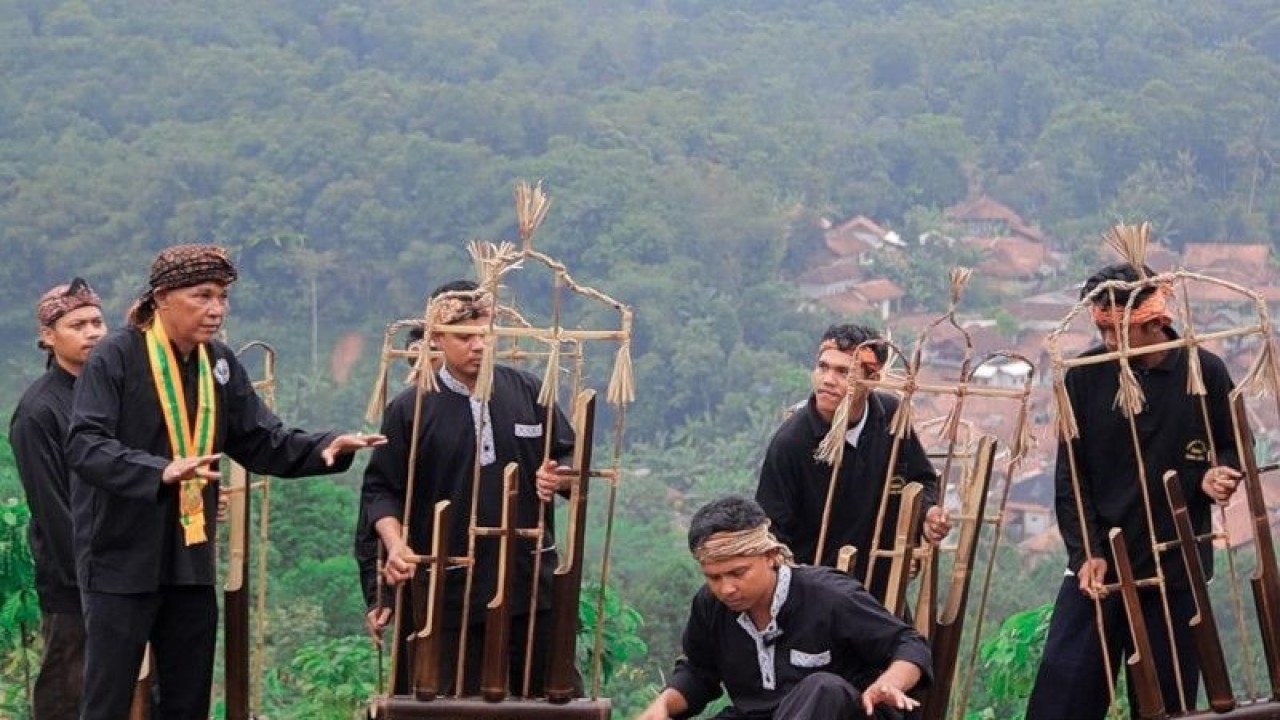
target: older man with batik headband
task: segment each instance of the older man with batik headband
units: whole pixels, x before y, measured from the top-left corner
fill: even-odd
[[[848,720],[858,715],[899,718],[919,704],[906,694],[931,675],[931,657],[926,642],[915,630],[887,612],[857,580],[828,567],[792,566],[790,550],[772,535],[767,515],[754,501],[732,495],[709,502],[692,516],[687,543],[707,582],[693,599],[683,638],[683,652],[666,687],[639,718],[649,720],[694,716],[725,691],[732,704],[715,717],[736,720]]]
[[[234,352],[216,338],[227,315],[228,287],[238,275],[224,248],[206,245],[179,245],[162,250],[152,264],[148,286],[128,313],[128,325],[100,342],[76,385],[67,454],[71,469],[76,561],[86,626],[85,695],[82,718],[112,720],[127,716],[134,681],[147,641],[151,642],[159,691],[155,711],[160,718],[208,718],[216,629],[214,550],[211,543],[219,460],[224,452],[252,472],[285,478],[344,471],[350,465],[352,451],[382,442],[382,437],[332,433],[314,434],[287,427],[262,403]]]
[[[1060,440],[1055,475],[1057,521],[1067,552],[1067,572],[1058,590],[1043,657],[1027,709],[1027,720],[1087,720],[1105,717],[1110,695],[1106,667],[1115,672],[1134,651],[1121,599],[1105,592],[1117,579],[1107,533],[1113,528],[1123,529],[1133,574],[1140,579],[1155,577],[1157,568],[1151,545],[1178,539],[1162,482],[1166,470],[1177,470],[1196,535],[1209,537],[1212,504],[1229,500],[1240,478],[1229,403],[1233,382],[1222,359],[1201,347],[1177,347],[1132,355],[1127,359],[1140,392],[1142,406],[1133,416],[1133,427],[1120,402],[1121,370],[1119,361],[1085,363],[1069,367],[1062,382],[1079,434],[1068,443]],[[1171,287],[1155,278],[1151,269],[1120,262],[1100,269],[1085,281],[1079,297],[1092,299],[1091,313],[1102,341],[1080,357],[1140,349],[1179,338],[1171,326]],[[1160,588],[1143,586],[1138,592],[1152,648],[1151,662],[1159,679],[1165,708],[1172,712],[1194,707],[1199,681],[1197,655],[1189,624],[1197,611],[1180,553],[1160,557],[1181,682],[1177,682]],[[1197,352],[1205,396],[1189,394],[1190,352]],[[1202,565],[1211,576],[1213,564],[1211,543],[1199,547]],[[1104,664],[1097,623],[1103,622],[1109,663]],[[1133,677],[1128,682],[1132,716],[1138,717]]]
[[[916,435],[901,438],[891,479],[888,465],[894,454],[891,422],[900,400],[890,393],[868,392],[856,379],[878,379],[888,352],[877,331],[857,324],[832,325],[820,339],[812,380],[813,393],[779,428],[770,442],[761,468],[756,498],[773,522],[778,537],[794,551],[800,563],[834,565],[841,547],[849,544],[858,549],[853,576],[865,580],[878,512],[891,519],[883,523],[878,546],[892,548],[901,487],[907,482],[921,482],[927,511],[922,530],[927,541],[938,542],[949,532],[949,518],[936,503],[937,476]],[[832,466],[816,459],[818,447],[829,432],[837,409],[848,394],[850,398],[846,444],[838,469],[822,557],[815,557],[833,472]],[[870,593],[883,600],[888,578],[888,563],[878,563],[869,586]],[[888,503],[881,509],[886,481],[891,483]]]
[[[39,334],[38,347],[47,353],[46,372],[25,391],[12,417],[9,437],[31,515],[28,535],[35,564],[36,588],[41,610],[41,626],[44,648],[32,698],[35,717],[44,720],[74,720],[80,713],[84,654],[84,634],[79,591],[76,580],[72,535],[69,480],[64,453],[75,382],[92,350],[106,332],[99,297],[82,278],[76,278],[70,283],[54,286],[40,298],[35,311]]]

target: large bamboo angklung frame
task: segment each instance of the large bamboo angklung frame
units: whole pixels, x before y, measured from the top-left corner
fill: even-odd
[[[1127,662],[1137,683],[1138,714],[1144,718],[1280,718],[1280,581],[1249,420],[1248,397],[1269,394],[1276,403],[1271,419],[1280,417],[1280,373],[1265,298],[1235,283],[1180,269],[1150,276],[1135,282],[1108,281],[1101,284],[1075,306],[1050,335],[1047,342],[1053,366],[1059,441],[1066,444],[1086,552],[1108,541],[1117,560],[1117,584],[1109,589],[1121,594],[1135,650]],[[1210,417],[1196,349],[1215,340],[1257,345],[1258,353],[1249,371],[1231,395],[1233,432],[1245,477],[1233,501],[1247,504],[1255,553],[1255,568],[1250,581],[1257,629],[1251,636],[1234,547],[1246,539],[1227,536],[1226,508],[1218,509],[1221,529],[1208,536],[1195,536],[1176,472],[1161,478],[1145,478],[1143,451],[1137,440],[1136,417],[1144,409],[1140,390],[1130,364],[1143,354],[1184,348],[1190,361],[1187,393],[1196,397],[1206,425]],[[1069,440],[1079,436],[1063,379],[1071,367],[1100,362],[1119,362],[1121,378],[1117,409],[1128,418],[1148,527],[1155,502],[1171,508],[1178,538],[1161,542],[1148,530],[1145,537],[1125,537],[1118,528],[1108,530],[1108,538],[1088,538],[1075,460]],[[1163,618],[1152,624],[1172,636],[1174,623],[1169,609],[1166,582],[1159,562],[1152,578],[1135,577],[1123,549],[1136,543],[1150,543],[1155,558],[1170,554],[1186,568],[1197,611],[1190,624],[1209,707],[1164,707],[1149,657],[1150,640],[1136,595],[1139,587],[1156,588],[1161,596]],[[1060,338],[1077,315],[1087,312],[1094,300],[1120,291],[1129,291],[1117,351],[1076,358],[1064,358]],[[1231,619],[1221,625],[1234,628],[1244,656],[1242,678],[1231,676],[1223,656],[1218,617],[1211,606],[1196,546],[1200,543],[1220,541],[1227,547],[1226,579],[1231,593]],[[1140,290],[1165,285],[1173,287],[1181,317],[1181,338],[1139,348],[1131,347],[1128,335],[1129,317]],[[1254,316],[1236,328],[1199,333],[1191,309],[1193,299],[1211,285],[1228,291],[1253,308]],[[1144,240],[1128,250],[1113,241],[1133,266],[1141,266],[1147,227],[1140,227]],[[1262,689],[1255,674],[1256,651],[1260,644],[1270,686]],[[1172,640],[1174,673],[1180,688],[1194,679],[1181,677]],[[1209,464],[1216,465],[1219,449],[1209,433]],[[1107,637],[1099,609],[1096,626],[1101,637]],[[1108,676],[1115,676],[1105,652],[1099,662],[1107,665]],[[1114,711],[1117,692],[1113,683],[1109,689]]]
[[[621,442],[626,406],[635,399],[630,363],[631,309],[601,292],[576,282],[561,263],[533,248],[533,237],[550,204],[540,187],[520,183],[514,191],[521,244],[470,243],[479,285],[495,298],[493,318],[487,329],[484,357],[474,393],[483,401],[489,398],[495,361],[542,364],[544,371],[539,403],[546,409],[544,459],[550,455],[556,401],[563,396],[569,397],[575,440],[567,517],[557,542],[561,560],[554,573],[550,632],[544,697],[531,697],[529,671],[535,629],[541,544],[550,504],[542,503],[536,527],[516,527],[515,466],[506,468],[501,519],[495,528],[478,525],[475,506],[479,490],[479,457],[473,463],[471,517],[458,517],[444,500],[436,505],[432,548],[415,548],[421,580],[407,593],[403,584],[396,591],[392,638],[409,637],[412,660],[401,657],[400,642],[391,642],[391,678],[405,662],[412,690],[406,695],[381,694],[370,701],[370,713],[387,718],[608,718],[611,710],[608,698],[601,698],[605,588],[608,578],[614,513],[621,472]],[[480,696],[463,696],[467,622],[456,648],[442,647],[444,573],[450,567],[466,568],[463,617],[469,617],[476,542],[499,542],[500,567],[496,593],[485,609],[485,643]],[[512,579],[505,568],[512,560],[517,537],[537,541],[530,593],[529,628],[523,642],[526,672],[520,687],[507,687],[507,644],[513,607],[508,596]],[[614,426],[605,469],[592,466],[593,443],[596,393],[585,385],[587,348],[601,342],[617,346],[605,399],[613,406]],[[475,332],[475,327],[432,326],[429,304],[421,319],[393,322],[387,327],[378,386],[370,403],[371,422],[384,408],[390,361],[403,357],[426,369],[441,356],[423,343],[413,351],[397,350],[396,335],[408,327],[422,327],[427,338],[434,332]],[[551,273],[550,322],[540,327],[525,320],[500,281],[508,272],[536,267]],[[593,599],[599,619],[588,654],[592,661],[582,698],[574,687],[579,603],[584,575],[593,555],[599,559],[592,575],[601,588]],[[433,372],[414,372],[416,398],[413,433],[406,472],[408,493],[402,525],[405,538],[416,519],[410,517],[423,397],[438,390]],[[618,327],[603,329],[568,328],[564,323],[568,298],[576,298],[597,311],[600,307],[617,313]],[[442,526],[459,522],[468,524],[470,538],[466,557],[449,557]],[[439,669],[447,649],[456,659],[456,685],[441,688]],[[588,515],[588,490],[593,481],[606,483],[603,505]],[[587,523],[603,523],[601,547],[589,556],[586,545]],[[566,365],[570,373],[567,387],[560,382]]]
[[[266,630],[267,548],[269,525],[269,478],[263,477],[255,481],[243,466],[230,460],[225,490],[228,494],[227,523],[227,562],[223,596],[224,636],[225,716],[228,720],[248,720],[259,716],[253,709],[261,707],[261,682]],[[251,353],[260,352],[262,356],[262,375],[253,382],[253,387],[268,407],[274,407],[276,355],[274,347],[256,340],[245,345],[236,354],[243,360]],[[260,494],[256,596],[252,628],[250,618],[251,585],[249,581],[251,554],[250,522],[253,490]]]
[[[1012,352],[997,352],[976,359],[971,338],[956,318],[956,309],[971,273],[967,268],[955,268],[951,275],[951,301],[947,312],[932,322],[918,337],[910,357],[888,340],[869,341],[866,345],[885,344],[893,357],[905,359],[902,369],[892,368],[879,380],[861,378],[852,383],[850,394],[878,389],[899,395],[900,405],[889,426],[893,437],[881,500],[870,548],[841,547],[840,558],[847,568],[856,552],[868,553],[865,582],[869,583],[879,563],[889,563],[887,590],[881,601],[895,614],[906,614],[908,589],[914,568],[918,582],[912,612],[917,629],[932,642],[935,682],[924,697],[922,713],[929,720],[944,718],[950,706],[959,718],[975,671],[977,651],[1008,493],[1031,441],[1027,416],[1035,364]],[[920,526],[927,509],[920,505],[919,488],[914,482],[895,488],[895,467],[903,441],[916,431],[932,435],[922,444],[941,446],[930,454],[938,472],[938,503],[951,508],[952,533],[939,547],[921,541]],[[1007,402],[1015,421],[1010,437],[1002,440],[1007,450],[997,456],[997,438],[990,435],[972,438],[970,421],[965,420],[965,398],[978,395]],[[936,332],[947,329],[960,336],[966,350],[957,376],[946,379],[925,378],[921,375],[923,350]],[[831,432],[819,447],[818,457],[832,464],[831,483],[821,525],[818,555],[831,520],[830,506],[843,454],[850,400],[846,397],[834,414]],[[979,383],[977,373],[983,366],[999,361],[1022,363],[1028,368],[1021,387],[996,387]],[[927,395],[952,399],[950,408],[944,417],[924,421],[913,431],[914,405]],[[977,608],[969,608],[968,599],[975,570],[983,573]],[[993,513],[988,498],[994,494],[990,479],[999,465],[1003,479]],[[880,545],[885,523],[895,523],[894,545],[886,548]],[[892,494],[901,493],[898,518],[886,517]],[[972,640],[967,657],[961,658],[962,636]],[[979,547],[987,549],[985,557],[979,557]],[[961,691],[954,703],[952,697],[957,687]],[[950,493],[953,477],[956,493]]]

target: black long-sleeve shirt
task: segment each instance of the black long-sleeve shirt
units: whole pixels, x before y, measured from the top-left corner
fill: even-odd
[[[1108,560],[1110,582],[1115,580],[1114,563],[1106,533],[1113,527],[1122,528],[1136,578],[1153,577],[1155,569],[1134,448],[1127,417],[1114,405],[1119,383],[1119,363],[1107,362],[1072,367],[1063,379],[1080,434],[1072,443],[1079,479],[1086,526],[1083,530],[1072,487],[1067,445],[1059,441],[1055,474],[1056,518],[1068,552],[1069,569],[1076,571],[1085,560],[1085,531],[1093,556]],[[1187,393],[1188,362],[1185,348],[1172,349],[1156,367],[1133,367],[1147,404],[1136,417],[1138,441],[1142,449],[1156,539],[1164,542],[1177,538],[1163,483],[1164,472],[1177,470],[1192,522],[1198,536],[1210,532],[1212,500],[1200,490],[1204,473],[1211,465],[1209,452],[1210,430],[1206,428],[1199,398]],[[1206,402],[1218,464],[1239,467],[1228,396],[1234,385],[1221,358],[1197,347],[1206,392]],[[1167,581],[1173,585],[1185,584],[1186,576],[1180,553],[1165,553],[1162,565]],[[1212,574],[1212,547],[1203,542],[1198,549],[1207,577]],[[1098,345],[1081,356],[1102,354],[1106,348]]]
[[[169,436],[152,378],[143,333],[127,327],[113,332],[96,347],[76,384],[67,454],[72,473],[72,507],[78,577],[82,589],[113,593],[151,592],[163,585],[213,585],[215,578],[213,541],[186,546],[178,517],[178,485],[162,483],[163,470],[172,460]],[[280,477],[295,477],[341,472],[350,467],[352,455],[341,455],[332,467],[326,467],[320,454],[337,433],[316,434],[286,427],[259,399],[248,375],[229,347],[218,341],[207,343],[217,402],[214,452],[223,452],[252,472]],[[198,361],[195,352],[177,362],[190,415],[195,414]],[[217,502],[217,486],[209,483],[203,494],[206,529],[212,539]]]
[[[434,504],[442,500],[451,500],[449,556],[467,555],[476,436],[470,398],[443,386],[438,391],[425,394],[422,400],[408,541],[415,553],[430,554]],[[503,497],[503,472],[508,463],[519,465],[517,526],[521,528],[536,528],[541,505],[536,494],[536,472],[543,460],[547,413],[537,402],[540,382],[528,373],[501,365],[494,367],[493,390],[488,407],[494,445],[494,461],[481,467],[476,517],[480,526],[498,526]],[[370,524],[389,516],[403,521],[416,390],[410,387],[392,400],[386,409],[381,431],[389,441],[374,451],[365,472],[362,496]],[[481,537],[476,540],[474,574],[470,605],[472,623],[483,618],[483,607],[493,597],[497,579],[497,539]],[[510,609],[513,615],[528,613],[535,539],[519,538]],[[550,582],[556,564],[553,513],[547,512],[539,579],[538,608],[550,608]],[[465,571],[460,567],[447,573],[445,625],[452,628],[461,626]],[[553,421],[550,457],[562,463],[572,456],[573,432],[566,416],[557,409]]]
[[[927,687],[932,678],[931,653],[925,640],[911,627],[891,614],[854,579],[827,567],[798,566],[791,569],[787,595],[775,617],[777,631],[770,645],[761,644],[741,626],[738,614],[716,599],[705,585],[695,594],[683,636],[683,656],[678,660],[668,686],[680,692],[690,706],[685,716],[695,715],[725,690],[741,718],[768,720],[779,702],[804,678],[816,672],[831,672],[862,690],[896,659],[911,662],[920,668],[922,676],[918,687]],[[762,655],[772,650],[771,668],[762,668]]]
[[[831,466],[815,459],[814,454],[831,426],[817,412],[814,397],[785,420],[772,438],[761,468],[756,498],[771,520],[773,533],[793,550],[797,562],[834,566],[842,545],[852,545],[858,549],[854,577],[864,580],[869,552],[885,484],[893,439],[889,427],[900,400],[885,393],[873,392],[868,395],[865,423],[855,447],[846,447],[838,477],[822,559],[814,557],[832,471]],[[937,475],[915,433],[901,441],[880,538],[880,548],[892,548],[902,485],[911,482],[921,482],[925,507],[937,504]],[[881,598],[889,563],[879,562],[870,590]]]
[[[55,362],[46,373],[29,387],[20,400],[11,419],[10,438],[18,471],[31,513],[28,537],[35,563],[36,588],[41,608],[49,613],[78,613],[80,609],[79,592],[76,580],[73,544],[68,471],[64,459],[64,449],[71,410],[75,377]]]

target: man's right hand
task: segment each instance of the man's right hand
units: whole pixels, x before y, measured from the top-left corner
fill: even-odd
[[[1108,568],[1107,561],[1103,558],[1096,557],[1091,559],[1086,559],[1077,572],[1077,576],[1080,591],[1088,597],[1101,599],[1107,595],[1107,591],[1105,587],[1105,578]]]
[[[383,568],[383,574],[387,584],[396,585],[411,578],[416,566],[407,559],[414,554],[406,543],[398,543],[396,547],[388,550],[387,558]]]
[[[387,607],[375,607],[367,612],[365,619],[366,629],[376,647],[381,648],[383,640],[383,631],[388,623],[391,615],[391,608]]]
[[[216,467],[217,462],[222,458],[221,452],[208,455],[173,459],[164,469],[162,475],[162,483],[167,484],[174,484],[198,478],[202,478],[209,482],[214,482],[219,480],[221,476]]]

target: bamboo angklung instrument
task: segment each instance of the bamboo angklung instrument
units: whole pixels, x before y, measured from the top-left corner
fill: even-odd
[[[891,614],[901,617],[906,611],[906,593],[919,534],[918,530],[923,512],[923,486],[916,481],[904,486],[901,492],[894,544],[891,551],[892,557],[885,593],[882,603]]]
[[[509,693],[511,593],[514,581],[517,547],[517,534],[516,521],[518,516],[519,494],[518,486],[519,468],[514,462],[506,466],[503,479],[504,489],[499,526],[489,529],[499,542],[497,578],[494,596],[486,607],[481,694],[488,702],[501,702]]]
[[[434,505],[431,555],[419,561],[426,565],[425,598],[414,598],[414,606],[425,610],[421,625],[422,629],[410,638],[414,645],[413,655],[414,672],[413,693],[418,700],[431,700],[444,691],[440,679],[444,648],[444,620],[447,570],[449,566],[448,547],[451,522],[451,503],[447,500],[441,500]]]
[[[1142,389],[1131,370],[1131,361],[1144,355],[1178,349],[1187,351],[1188,373],[1188,394],[1199,396],[1201,415],[1209,434],[1209,466],[1218,465],[1219,428],[1212,427],[1207,408],[1204,381],[1200,375],[1198,347],[1208,342],[1231,340],[1238,344],[1250,337],[1260,338],[1264,347],[1232,397],[1233,402],[1242,391],[1273,392],[1280,388],[1271,341],[1272,334],[1264,297],[1239,285],[1185,270],[1142,277],[1138,282],[1109,281],[1099,284],[1088,296],[1083,297],[1050,335],[1047,343],[1053,360],[1060,435],[1067,448],[1071,480],[1088,556],[1094,557],[1094,545],[1081,503],[1080,479],[1070,441],[1079,436],[1063,381],[1066,368],[1115,361],[1120,365],[1120,389],[1115,402],[1128,418],[1140,475],[1143,508],[1150,528],[1153,498],[1149,497],[1143,469],[1144,463],[1133,418],[1143,407]],[[1189,302],[1185,302],[1183,336],[1135,348],[1130,345],[1128,334],[1129,322],[1139,290],[1161,284],[1179,289],[1185,301],[1189,296],[1188,286],[1194,282],[1217,287],[1254,304],[1258,321],[1238,327],[1197,334],[1192,321]],[[1075,316],[1085,311],[1106,292],[1114,299],[1117,292],[1128,292],[1128,302],[1111,305],[1124,310],[1119,323],[1119,349],[1064,360],[1056,342]],[[1209,643],[1203,652],[1208,656],[1206,683],[1213,710],[1209,713],[1186,707],[1173,708],[1180,718],[1228,717],[1233,718],[1280,717],[1280,708],[1273,699],[1242,702],[1232,696],[1226,666],[1215,661],[1222,645],[1216,633],[1199,626],[1199,636],[1192,634],[1197,643]],[[1254,692],[1247,650],[1250,642],[1245,625],[1234,568],[1233,539],[1226,536],[1229,577],[1228,582],[1235,604],[1241,647],[1246,653],[1245,666],[1251,696]],[[1156,588],[1161,594],[1166,631],[1172,636],[1175,631],[1167,598],[1167,586],[1160,561],[1155,563],[1155,576],[1134,580],[1138,586]],[[1153,556],[1179,548],[1185,553],[1203,538],[1193,538],[1188,542],[1162,543],[1150,532]],[[1128,245],[1113,239],[1130,231],[1142,236],[1148,229],[1119,226],[1111,233],[1113,245]],[[1233,409],[1236,428],[1235,442],[1244,450],[1239,424],[1244,408]],[[1121,248],[1127,262],[1140,268],[1141,257],[1133,257],[1132,246]],[[1181,695],[1183,684],[1175,652],[1171,669]],[[1210,611],[1207,601],[1198,603],[1202,626]],[[1107,629],[1098,616],[1097,631],[1105,643]],[[1109,657],[1104,653],[1102,659],[1109,679],[1114,677],[1109,666]],[[1259,612],[1275,617],[1275,609],[1265,610],[1259,604]],[[1115,694],[1113,679],[1109,686],[1113,702]],[[1242,451],[1241,458],[1247,463],[1249,456]],[[1262,628],[1264,650],[1268,642]],[[1269,527],[1263,533],[1269,538]]]
[[[1126,618],[1134,650],[1126,660],[1129,670],[1138,706],[1138,715],[1143,720],[1162,720],[1168,717],[1154,664],[1154,658],[1138,592],[1137,582],[1133,572],[1122,530],[1115,528],[1108,532]]]
[[[1243,482],[1255,544],[1255,569],[1250,580],[1270,682],[1273,702],[1280,702],[1280,568],[1278,568],[1268,512],[1262,488],[1260,474],[1254,451],[1254,442],[1242,394],[1237,393],[1232,396],[1233,417],[1240,459],[1244,473]]]
[[[922,708],[922,720],[940,720],[945,717],[956,670],[974,559],[985,513],[988,491],[996,450],[995,437],[984,434],[978,441],[962,503],[962,515],[968,520],[963,523],[953,565],[945,605],[938,615],[929,639],[934,663],[934,679]]]
[[[621,429],[625,405],[635,400],[629,350],[632,318],[630,309],[598,291],[576,283],[561,264],[532,248],[531,236],[549,205],[540,189],[521,183],[515,192],[522,247],[518,250],[510,244],[472,243],[469,249],[476,263],[479,285],[494,297],[493,321],[485,327],[486,349],[475,391],[476,398],[487,402],[497,357],[519,361],[546,357],[546,374],[538,401],[551,418],[561,360],[567,357],[574,362],[572,398],[581,394],[583,344],[599,341],[618,342],[607,398],[616,407],[613,468],[599,471],[590,469],[590,440],[583,455],[576,447],[574,483],[582,489],[577,502],[570,490],[570,514],[580,517],[581,523],[570,522],[570,539],[560,538],[570,556],[562,566],[579,576],[569,583],[558,573],[553,580],[552,622],[576,624],[582,573],[587,564],[582,541],[571,537],[585,533],[588,478],[606,478],[610,481],[609,504],[600,572],[601,590],[596,604],[603,603],[620,460]],[[516,527],[518,515],[514,510],[496,527],[480,527],[475,510],[479,478],[479,455],[473,462],[471,515],[468,524],[468,546],[464,556],[448,558],[449,565],[466,567],[462,614],[471,617],[470,602],[477,542],[496,538],[506,544],[505,567],[499,571],[499,587],[486,610],[484,652],[480,681],[481,697],[464,696],[468,624],[463,621],[456,651],[456,686],[428,702],[396,695],[374,698],[369,710],[381,718],[433,718],[608,718],[610,701],[594,698],[600,683],[599,659],[604,623],[594,628],[596,650],[588,653],[596,664],[591,699],[574,698],[573,663],[576,652],[574,631],[552,630],[553,642],[558,645],[567,640],[567,650],[552,650],[547,675],[548,690],[557,702],[529,697],[529,670],[535,621],[531,612],[525,648],[526,668],[523,693],[518,691],[519,678],[508,678],[510,653],[518,652],[518,638],[511,637],[510,616],[525,610],[511,605],[510,582],[514,581],[514,553],[523,553],[531,546],[544,549],[542,530],[549,507],[539,508],[537,527]],[[553,328],[535,327],[501,299],[498,278],[510,270],[523,267],[527,260],[545,267],[555,274],[556,294]],[[621,323],[617,330],[563,328],[560,321],[559,292],[561,288],[619,311]],[[420,325],[426,333],[476,332],[476,328],[431,327],[428,315]],[[418,374],[419,393],[438,391],[432,372]],[[382,380],[369,407],[379,412],[385,403],[386,380]],[[530,352],[517,346],[525,338],[547,345],[547,352]],[[570,683],[559,688],[554,677],[558,667],[568,671]],[[420,368],[439,355],[424,348],[417,355]],[[392,355],[398,354],[386,341],[382,377]],[[530,610],[537,606],[536,583],[531,593]],[[574,597],[560,600],[568,591],[571,584]],[[411,557],[410,562],[424,563],[426,557]],[[538,556],[535,560],[533,583],[537,581]],[[516,318],[514,326],[496,322]],[[551,435],[549,424],[544,424],[545,437]],[[402,622],[398,606],[395,622]],[[572,352],[560,352],[567,343]],[[576,467],[580,456],[585,467]],[[415,416],[415,429],[422,419]]]
[[[554,573],[552,591],[552,613],[545,693],[549,701],[564,704],[578,695],[575,685],[576,640],[579,628],[578,605],[582,585],[587,517],[589,480],[594,437],[595,391],[585,390],[575,398],[573,425],[576,431],[567,525],[559,566]]]
[[[251,559],[250,522],[252,505],[250,494],[253,489],[261,488],[263,493],[260,515],[258,599],[255,613],[258,617],[259,640],[258,655],[262,655],[261,634],[265,629],[266,557],[267,480],[263,478],[259,484],[255,484],[246,469],[230,460],[228,476],[228,549],[227,572],[223,595],[224,639],[225,710],[227,720],[248,720],[256,716],[252,709],[258,699],[255,692],[258,674],[255,670],[250,641],[250,599],[249,564]],[[255,340],[238,349],[237,356],[242,357],[251,350],[258,349],[263,353],[262,377],[252,382],[254,390],[260,394],[266,407],[273,407],[276,376],[276,355],[274,347]]]
[[[1162,478],[1176,530],[1183,564],[1187,574],[1187,581],[1196,606],[1195,613],[1189,622],[1208,699],[1212,710],[1221,713],[1229,711],[1236,705],[1217,627],[1207,589],[1207,582],[1198,551],[1199,540],[1194,530],[1177,472],[1170,470]]]

